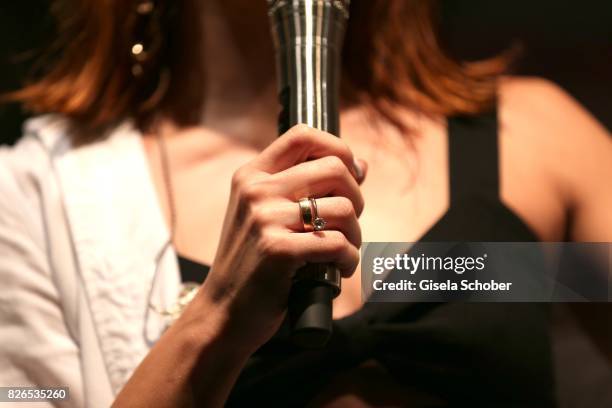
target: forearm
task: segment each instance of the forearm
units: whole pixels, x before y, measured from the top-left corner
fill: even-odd
[[[223,317],[203,300],[196,297],[179,320],[172,325],[156,344],[138,367],[115,401],[114,407],[155,407],[219,406],[223,405],[236,379],[250,354],[246,348],[238,346],[230,339]]]

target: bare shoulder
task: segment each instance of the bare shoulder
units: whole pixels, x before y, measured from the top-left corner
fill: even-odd
[[[537,132],[542,137],[550,137],[561,143],[561,138],[571,138],[574,144],[581,135],[586,139],[609,139],[609,134],[597,120],[568,93],[558,85],[551,81],[536,77],[504,77],[500,83],[500,104],[502,116],[502,123],[506,122],[514,126],[523,126],[522,130],[531,133]]]
[[[500,120],[502,137],[515,139],[522,147],[531,150],[536,154],[541,164],[547,166],[547,170],[560,178],[559,182],[565,184],[564,188],[573,190],[574,186],[568,185],[586,177],[592,178],[595,183],[599,175],[607,172],[612,164],[612,139],[609,132],[577,101],[557,84],[541,78],[533,77],[505,77],[500,82]]]

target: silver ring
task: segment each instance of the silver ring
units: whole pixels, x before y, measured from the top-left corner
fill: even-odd
[[[317,203],[315,198],[309,198],[312,208],[312,226],[315,232],[316,231],[322,231],[326,228],[327,223],[323,218],[319,217],[318,212]]]
[[[303,198],[298,201],[304,232],[310,232],[314,231],[313,214],[313,210],[310,198]]]

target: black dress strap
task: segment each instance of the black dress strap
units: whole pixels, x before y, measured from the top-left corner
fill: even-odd
[[[497,109],[487,113],[476,116],[457,116],[448,119],[449,168],[451,205],[468,197],[476,195],[484,196],[491,199],[499,199],[499,173],[498,130]]]
[[[210,267],[182,256],[181,255],[177,255],[178,264],[182,282],[189,282],[202,284],[210,271]]]

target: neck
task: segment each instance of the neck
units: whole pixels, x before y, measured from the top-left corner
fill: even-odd
[[[203,77],[205,90],[203,109],[201,118],[203,126],[254,145],[266,145],[276,137],[276,120],[278,112],[274,51],[267,20],[267,10],[265,0],[207,0],[202,3],[202,43],[205,72]]]

